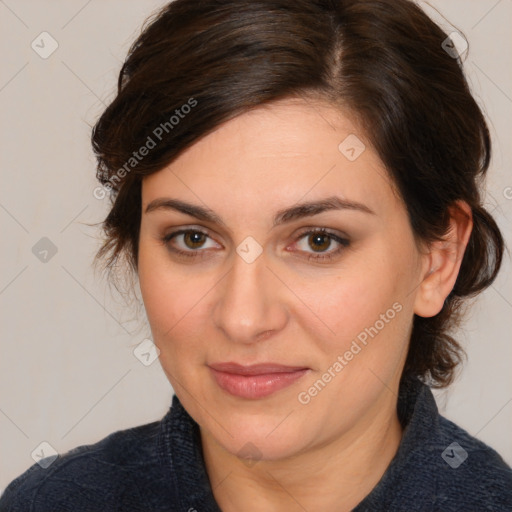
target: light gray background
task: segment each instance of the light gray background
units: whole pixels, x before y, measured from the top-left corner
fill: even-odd
[[[146,367],[132,353],[137,344],[149,335],[149,329],[137,329],[137,319],[118,297],[112,296],[105,282],[95,276],[90,263],[98,246],[99,229],[85,225],[103,220],[108,202],[94,199],[95,164],[89,142],[90,128],[115,92],[116,79],[122,60],[146,17],[166,2],[124,0],[54,1],[0,0],[0,33],[3,63],[0,69],[0,104],[2,111],[0,217],[2,248],[0,279],[1,328],[0,385],[0,490],[34,462],[30,454],[45,440],[60,453],[78,445],[94,443],[113,431],[159,420],[167,411],[173,393],[157,361]],[[500,277],[476,302],[460,335],[469,356],[460,378],[448,391],[436,394],[442,413],[499,451],[508,463],[512,465],[512,372],[510,259],[507,255]],[[511,146],[512,116],[511,0],[438,0],[430,2],[468,38],[471,47],[465,64],[474,93],[488,116],[495,146],[485,202],[496,217],[510,245],[512,206]],[[45,60],[30,47],[44,30],[58,42],[58,49]],[[39,261],[31,249],[44,236],[57,246],[57,253],[46,262]],[[437,15],[449,30],[450,26]]]

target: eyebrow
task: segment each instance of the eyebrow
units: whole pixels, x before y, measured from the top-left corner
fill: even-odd
[[[290,222],[319,214],[326,211],[335,210],[350,210],[375,215],[375,212],[365,205],[359,202],[346,200],[336,196],[331,196],[324,199],[313,201],[300,203],[290,207],[278,211],[275,215],[273,221],[273,227]],[[225,222],[212,210],[208,208],[172,198],[159,198],[150,202],[145,209],[146,214],[156,210],[174,210],[196,218],[200,220],[226,226]]]

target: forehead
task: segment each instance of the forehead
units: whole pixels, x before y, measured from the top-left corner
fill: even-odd
[[[269,215],[275,210],[302,200],[315,200],[334,194],[344,199],[367,203],[374,211],[392,206],[396,201],[388,174],[378,156],[356,124],[338,109],[323,102],[298,99],[286,99],[254,109],[229,120],[188,148],[166,168],[143,179],[143,207],[156,198],[166,194],[197,202],[202,201],[212,208],[224,209],[223,213],[236,208],[239,213],[245,212],[261,216],[270,207]]]

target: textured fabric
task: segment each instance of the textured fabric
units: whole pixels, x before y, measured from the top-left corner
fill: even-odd
[[[211,512],[220,510],[214,499],[204,464],[198,427],[174,395],[171,409],[161,421],[113,433],[96,444],[78,447],[60,456],[45,470],[36,463],[10,484],[0,500],[0,512],[98,512],[102,511],[145,512]],[[512,511],[512,470],[495,451],[440,415],[430,388],[417,381],[401,386],[397,412],[405,430],[398,451],[378,484],[352,512],[451,512]]]

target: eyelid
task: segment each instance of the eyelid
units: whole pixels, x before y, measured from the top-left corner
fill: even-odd
[[[172,230],[168,233],[164,234],[161,238],[164,242],[168,242],[176,237],[190,232],[203,234],[211,240],[220,245],[223,245],[216,242],[215,237],[212,237],[207,229],[200,227],[200,228],[192,226],[187,226]],[[200,252],[198,251],[189,251],[192,252]]]
[[[295,240],[292,245],[296,244],[306,237],[306,235],[316,235],[318,234],[327,236],[332,241],[333,241],[340,246],[336,249],[332,250],[328,250],[324,252],[317,252],[299,251],[309,255],[308,260],[321,262],[319,261],[323,260],[327,261],[339,257],[342,252],[351,245],[351,239],[346,234],[333,231],[327,228],[311,227],[305,229],[295,236]]]
[[[320,233],[328,235],[337,238],[343,239],[350,240],[350,237],[346,233],[328,228],[316,226],[308,226],[300,229],[298,234],[294,235],[296,239],[300,238],[306,234],[313,233]]]
[[[294,239],[294,243],[295,243],[307,234],[312,234],[319,233],[327,235],[339,243],[350,241],[350,237],[346,234],[342,232],[337,232],[328,228],[316,226],[307,226],[300,229],[298,234],[295,234]],[[179,235],[191,232],[196,232],[201,233],[215,242],[215,238],[210,235],[208,228],[200,227],[193,225],[189,226],[184,226],[165,234],[160,238],[169,240]]]
[[[324,227],[303,227],[299,233],[294,236],[293,246],[308,235],[313,235],[320,234],[326,236],[340,246],[334,250],[328,250],[324,252],[310,252],[299,249],[300,256],[293,256],[314,264],[327,264],[339,260],[342,255],[351,244],[351,240],[345,233],[341,234]],[[185,250],[174,247],[170,244],[171,240],[181,235],[192,232],[201,234],[215,242],[215,239],[202,227],[183,226],[160,237],[160,239],[167,248],[168,251],[172,253],[178,258],[184,258],[184,261],[192,263],[200,261],[204,258],[208,258],[208,253],[212,251],[201,248]]]

